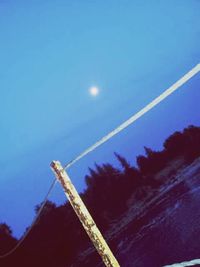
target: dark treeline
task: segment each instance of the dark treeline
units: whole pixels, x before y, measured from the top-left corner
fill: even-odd
[[[94,169],[89,168],[89,173],[85,178],[87,187],[81,196],[91,213],[100,229],[104,233],[108,230],[110,225],[120,217],[127,210],[130,197],[135,193],[136,197],[141,200],[145,195],[145,187],[154,189],[159,187],[160,183],[154,178],[155,174],[169,164],[174,159],[181,157],[184,164],[190,163],[195,159],[200,156],[200,127],[190,126],[179,132],[175,132],[165,140],[162,151],[154,151],[150,148],[144,147],[145,151],[145,155],[139,155],[137,158],[137,168],[129,164],[125,158],[115,152],[115,156],[119,162],[122,168],[117,168],[108,163],[101,165],[96,164]],[[53,202],[48,201],[41,216],[23,244],[11,255],[4,259],[0,259],[0,266],[5,267],[18,266],[23,267],[28,266],[47,267],[65,267],[69,266],[74,262],[81,251],[88,246],[89,240],[81,225],[68,202],[60,206],[56,206]],[[0,223],[0,254],[4,253],[13,247],[18,242],[12,235],[11,228],[4,223]],[[37,214],[40,205],[36,205],[35,211]]]

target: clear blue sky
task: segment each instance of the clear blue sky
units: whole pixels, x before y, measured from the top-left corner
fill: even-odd
[[[34,0],[26,1],[2,0],[0,4],[0,132],[0,222],[6,221],[12,228],[16,236],[20,236],[33,218],[35,205],[41,202],[53,178],[49,163],[54,159],[59,159],[62,163],[66,163],[87,147],[126,119],[167,88],[200,61],[200,21],[199,17],[200,1],[192,0],[144,1],[140,0],[128,1],[88,1]],[[200,104],[200,75],[198,75],[168,99],[118,136],[72,167],[69,172],[74,183],[80,191],[84,185],[84,179],[88,166],[93,166],[93,162],[116,162],[113,157],[114,150],[121,153],[134,163],[136,155],[143,153],[143,145],[161,150],[163,140],[174,131],[182,129],[190,124],[200,125]],[[51,199],[59,204],[66,199],[58,184]],[[88,88],[93,85],[100,87],[100,94],[94,98],[89,95]]]

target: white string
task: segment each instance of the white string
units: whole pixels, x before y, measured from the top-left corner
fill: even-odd
[[[200,259],[194,259],[194,260],[182,262],[183,263],[177,263],[170,265],[166,265],[162,267],[182,267],[191,266],[200,265]]]
[[[109,133],[93,145],[87,149],[82,153],[79,155],[74,159],[64,166],[64,170],[70,167],[82,158],[91,152],[117,134],[126,128],[131,124],[140,118],[154,107],[157,105],[174,92],[178,89],[185,83],[200,71],[200,64],[198,64],[193,68],[181,78],[170,87],[163,92],[162,94],[157,97],[138,112],[131,117],[115,129]]]

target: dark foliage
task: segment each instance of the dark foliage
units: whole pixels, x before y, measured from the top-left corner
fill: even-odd
[[[5,253],[15,245],[17,241],[13,236],[12,238],[12,231],[8,225],[4,223],[1,223],[0,226],[0,252],[1,254]]]
[[[162,151],[154,151],[150,148],[144,147],[145,151],[145,155],[141,155],[137,157],[138,168],[131,166],[124,157],[116,153],[114,153],[121,166],[120,170],[108,163],[101,165],[96,164],[94,169],[89,168],[89,173],[85,178],[87,186],[85,192],[81,193],[81,196],[98,225],[103,232],[107,231],[111,223],[119,218],[127,209],[127,205],[128,201],[134,192],[138,192],[147,185],[154,188],[159,185],[154,178],[154,174],[158,172],[166,166],[171,160],[180,156],[184,158],[185,163],[189,163],[200,156],[200,127],[190,126],[181,132],[176,132],[169,137],[164,143],[164,147]],[[0,259],[0,266],[5,267],[18,266],[23,267],[28,266],[47,267],[66,267],[71,265],[77,258],[80,252],[89,245],[89,240],[74,212],[68,202],[63,205],[58,207],[53,203],[48,201],[41,216],[25,241],[12,255],[5,259]],[[3,222],[0,226],[0,253],[2,254],[9,250],[15,245],[17,241],[12,235],[11,229]],[[41,205],[36,205],[35,212],[37,213]]]
[[[184,129],[183,132],[178,132],[178,131],[174,133],[166,139],[163,145],[164,149],[161,151],[154,151],[149,148],[144,147],[146,156],[142,155],[137,157],[137,163],[140,170],[142,174],[147,175],[154,174],[159,171],[164,167],[172,160],[177,157],[182,156],[186,163],[192,162],[195,158],[200,157],[200,127],[192,126],[188,126],[190,127]]]

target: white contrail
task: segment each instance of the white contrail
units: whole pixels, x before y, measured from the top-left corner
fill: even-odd
[[[178,89],[185,83],[189,80],[196,74],[200,71],[200,64],[198,64],[193,68],[181,78],[171,86],[167,89],[160,95],[157,97],[138,112],[131,117],[115,129],[109,133],[93,145],[87,149],[73,160],[64,166],[65,169],[68,168],[85,156],[107,141],[115,135],[119,133],[121,131],[140,118],[146,113],[161,102],[170,95]]]

